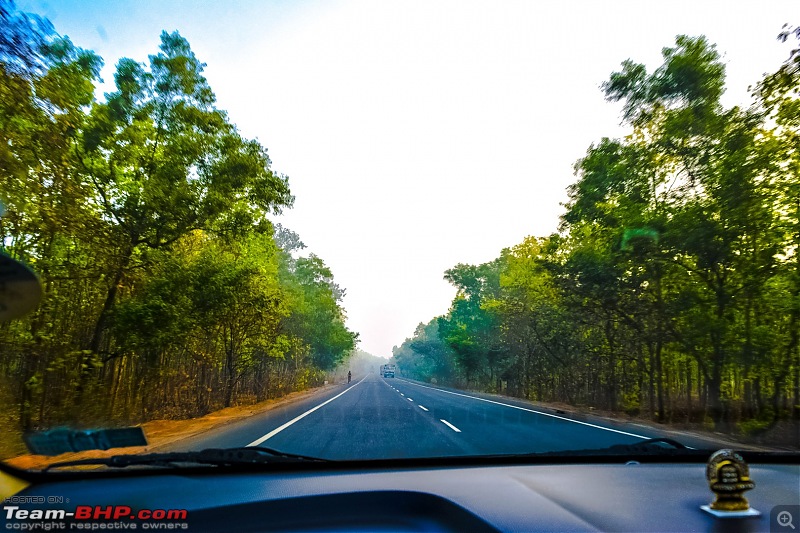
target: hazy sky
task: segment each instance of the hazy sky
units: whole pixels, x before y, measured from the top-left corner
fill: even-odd
[[[101,1],[18,0],[19,8],[45,15],[78,45],[95,51],[105,59],[104,80],[113,81],[113,67],[122,56],[142,61],[157,50],[161,30],[179,30],[206,66],[206,75],[219,101],[245,136],[258,138],[268,149],[276,171],[288,175],[297,203],[277,221],[297,232],[310,250],[323,258],[347,293],[345,300],[349,327],[361,335],[361,349],[386,357],[421,323],[447,311],[455,290],[442,279],[444,271],[458,263],[484,263],[529,235],[545,236],[556,229],[575,161],[602,136],[620,136],[619,106],[605,102],[598,87],[626,57],[656,68],[662,47],[673,45],[675,34],[706,35],[724,55],[728,68],[727,105],[750,103],[746,88],[788,57],[789,48],[774,39],[785,22],[800,24],[799,0],[779,2],[649,2],[593,2],[384,0],[300,1],[169,0]]]

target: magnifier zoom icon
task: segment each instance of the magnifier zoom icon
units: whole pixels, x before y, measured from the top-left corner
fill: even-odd
[[[789,527],[794,530],[795,528],[792,522],[792,514],[788,511],[782,511],[776,516],[778,524],[782,527]]]

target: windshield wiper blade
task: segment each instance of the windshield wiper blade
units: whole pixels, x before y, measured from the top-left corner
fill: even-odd
[[[691,448],[673,439],[667,438],[653,438],[630,444],[619,444],[604,448],[542,452],[516,455],[519,457],[566,457],[617,456],[633,455],[640,456],[707,456],[711,451]]]
[[[686,446],[678,441],[670,438],[652,438],[629,444],[616,444],[599,451],[605,451],[610,454],[621,454],[630,453],[660,455],[680,455],[698,450]]]
[[[329,460],[320,458],[284,452],[265,447],[241,447],[222,449],[208,449],[190,452],[176,452],[162,453],[117,455],[104,458],[91,458],[59,462],[47,466],[43,471],[70,466],[93,465],[100,465],[117,468],[124,468],[132,466],[149,466],[172,467],[184,464],[223,466],[230,465],[288,463],[305,462],[329,462]]]

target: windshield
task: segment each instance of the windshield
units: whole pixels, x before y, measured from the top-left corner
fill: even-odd
[[[597,449],[666,437],[692,448],[800,449],[800,113],[800,31],[795,2],[775,2],[767,9],[676,2],[657,10],[630,3],[355,2],[101,2],[0,0],[0,248],[2,255],[0,346],[0,460],[22,468],[38,469],[52,462],[118,455],[264,447],[273,458],[378,459],[521,454]]]

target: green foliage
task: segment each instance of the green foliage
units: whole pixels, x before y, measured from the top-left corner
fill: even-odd
[[[454,374],[453,368],[454,362],[454,356],[453,349],[443,340],[439,333],[439,319],[435,318],[427,324],[419,324],[413,338],[407,339],[401,346],[393,348],[393,359],[405,376],[428,382],[447,382],[452,381]]]
[[[324,370],[332,369],[352,352],[358,337],[344,326],[343,295],[331,272],[318,257],[292,257],[304,247],[297,236],[285,228],[274,228],[268,219],[293,203],[286,177],[273,171],[266,149],[256,141],[243,138],[222,110],[216,109],[214,95],[188,42],[177,33],[162,33],[159,51],[143,63],[125,57],[118,62],[114,77],[116,88],[100,101],[94,99],[102,59],[57,35],[47,20],[17,12],[13,2],[0,0],[0,194],[7,209],[0,221],[2,250],[31,264],[43,281],[45,297],[36,314],[0,327],[0,396],[8,405],[18,432],[61,424],[126,423],[161,417],[196,416],[233,403],[265,399],[322,382]]]
[[[767,75],[754,92],[755,102],[748,110],[721,106],[725,70],[717,50],[703,37],[677,36],[674,46],[662,49],[663,63],[652,72],[628,59],[602,87],[608,100],[622,102],[624,120],[632,131],[622,139],[601,139],[575,165],[577,180],[568,190],[569,196],[559,233],[543,240],[530,237],[486,265],[458,265],[444,275],[458,290],[447,315],[436,320],[453,381],[496,391],[498,376],[510,393],[541,400],[586,404],[634,414],[644,412],[663,422],[679,419],[731,430],[737,421],[747,433],[786,416],[799,417],[800,379],[800,178],[797,144],[800,137],[800,85],[796,51],[777,73]],[[423,378],[431,376],[429,329],[422,327],[394,353],[399,365]]]
[[[282,271],[282,278],[287,289],[290,314],[284,322],[284,331],[304,339],[308,344],[314,366],[322,370],[332,370],[341,363],[355,348],[358,336],[346,329],[344,311],[340,304],[345,292],[334,283],[332,273],[320,258],[312,254],[307,258],[287,261]]]
[[[757,418],[741,421],[738,425],[740,432],[745,435],[752,436],[756,436],[761,434],[775,425],[775,420],[774,413],[771,412],[771,409],[768,409]]]
[[[16,6],[13,0],[1,0],[0,5],[0,62],[5,70],[18,74],[31,73],[42,68],[41,59],[41,53],[49,38],[54,32],[52,25],[48,20],[38,16],[17,11]]]
[[[623,110],[624,118],[637,125],[642,125],[652,120],[663,110],[681,110],[669,118],[672,126],[680,123],[691,127],[684,134],[691,134],[703,127],[703,119],[718,109],[720,97],[724,89],[725,70],[715,46],[708,43],[705,37],[691,37],[679,34],[674,47],[662,49],[663,64],[649,75],[644,65],[633,63],[630,59],[622,63],[622,71],[613,73],[602,87],[609,101],[624,100]]]

